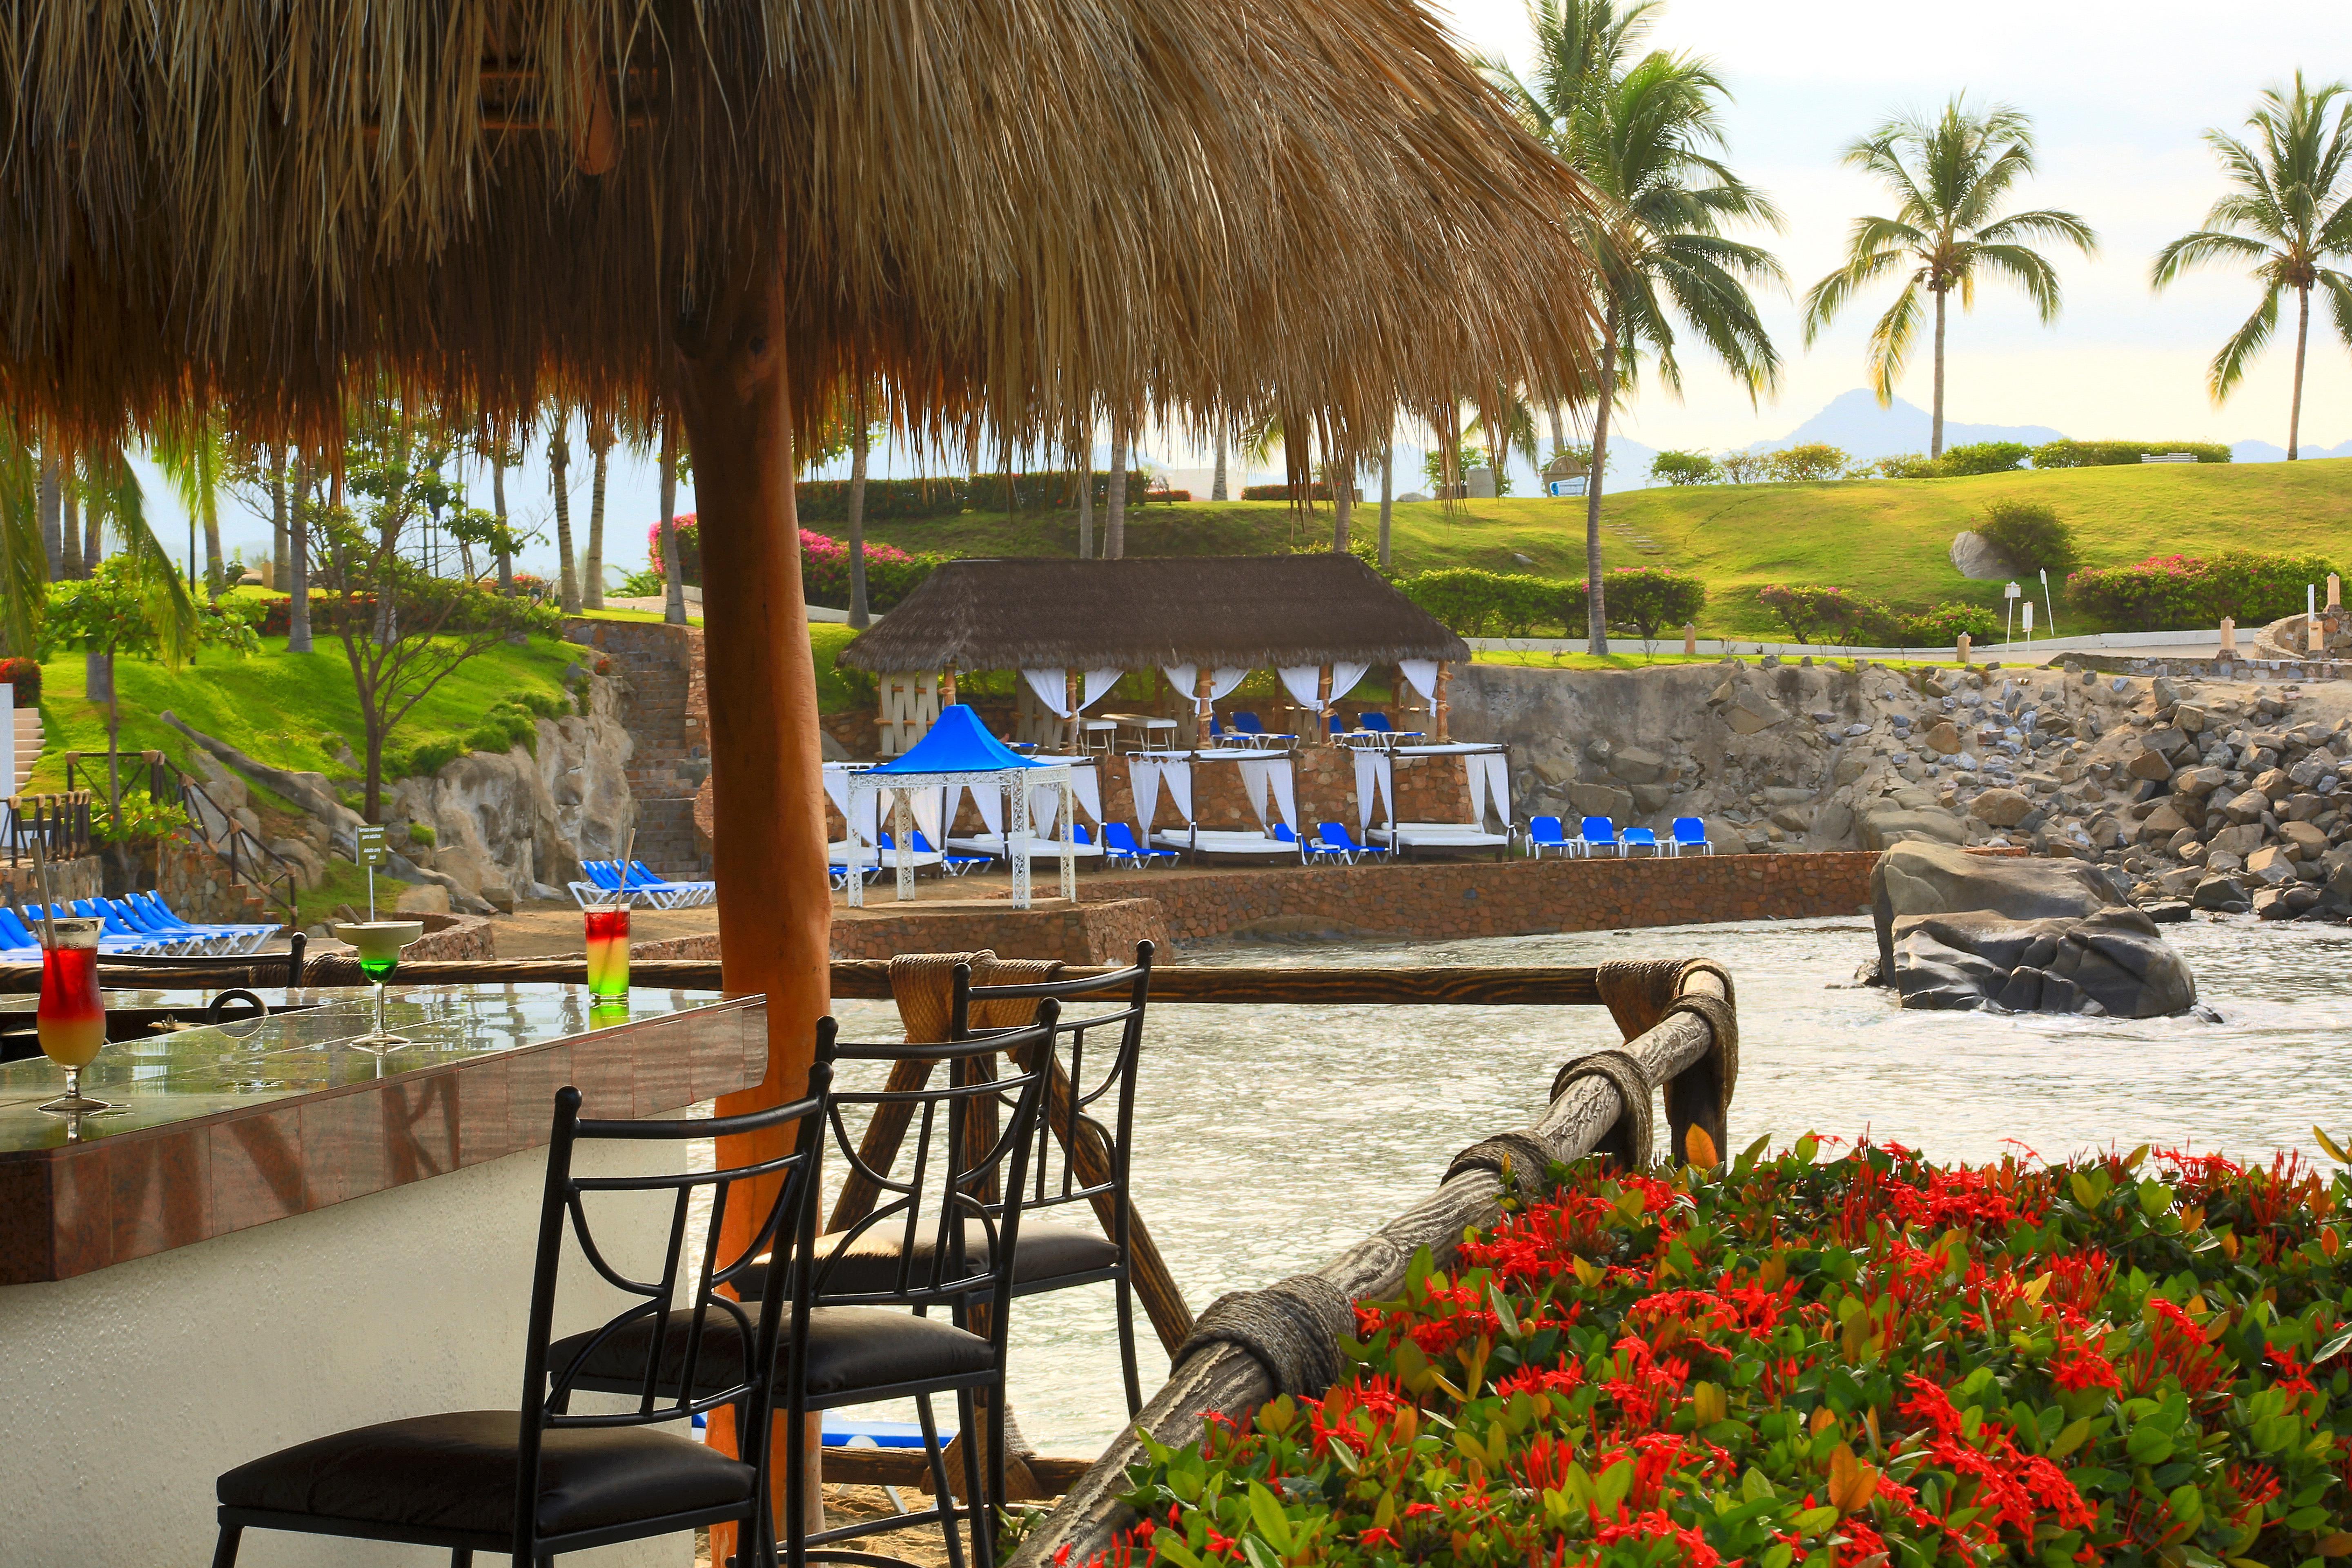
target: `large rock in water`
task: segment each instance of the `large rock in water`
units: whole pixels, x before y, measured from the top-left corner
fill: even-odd
[[[2181,1012],[2196,1003],[2194,975],[2148,917],[2123,901],[2106,878],[2081,861],[1973,855],[1942,844],[1903,843],[1891,847],[1873,874],[1873,905],[1883,978],[1896,988],[1905,1007],[1979,1008],[2144,1017]]]

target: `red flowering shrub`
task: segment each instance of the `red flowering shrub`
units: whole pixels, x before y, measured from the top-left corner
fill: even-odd
[[[38,705],[41,690],[41,668],[37,659],[12,657],[0,659],[0,682],[15,687],[14,700],[16,707],[25,708]]]
[[[915,555],[896,547],[870,540],[864,545],[869,606],[878,614],[893,608],[945,559],[936,554]],[[803,528],[800,531],[804,596],[810,604],[846,609],[851,594],[848,546],[840,540]],[[682,577],[690,584],[701,584],[698,515],[686,512],[675,520]],[[658,522],[648,528],[649,569],[657,580],[665,576]]]
[[[1612,1173],[1596,1161],[1568,1170],[1562,1188],[1465,1242],[1452,1275],[1416,1258],[1401,1299],[1359,1309],[1354,1375],[1317,1402],[1274,1401],[1245,1426],[1216,1421],[1198,1448],[1151,1448],[1129,1500],[1143,1519],[1117,1546],[1120,1568],[1426,1563],[1453,1568],[1931,1568],[2006,1563],[2254,1568],[2352,1555],[2352,1271],[2340,1232],[2352,1178],[2324,1182],[2289,1155],[2251,1172],[2215,1157],[2134,1154],[2055,1167],[2012,1158],[1987,1167],[1939,1167],[1900,1147],[1863,1145],[1826,1161],[1811,1136],[1776,1160],[1752,1148],[1718,1176]]]
[[[2115,626],[2128,630],[2201,629],[2215,626],[2224,616],[2245,626],[2265,624],[2303,610],[2306,585],[2323,585],[2332,567],[2324,558],[2234,551],[2202,558],[2181,555],[2152,556],[2135,565],[2074,571],[2066,578],[2066,595],[2072,604]]]

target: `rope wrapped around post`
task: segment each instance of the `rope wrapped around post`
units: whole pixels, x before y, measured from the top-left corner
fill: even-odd
[[[1318,1395],[1346,1373],[1336,1342],[1353,1328],[1352,1303],[1394,1298],[1418,1249],[1426,1247],[1441,1266],[1449,1265],[1466,1228],[1492,1226],[1499,1215],[1506,1160],[1514,1172],[1578,1160],[1615,1136],[1628,1153],[1647,1118],[1652,1085],[1672,1085],[1687,1078],[1680,1104],[1704,1094],[1713,1128],[1719,1129],[1737,1067],[1729,978],[1717,965],[1699,963],[1665,966],[1666,982],[1676,989],[1655,1001],[1656,1019],[1621,1049],[1581,1058],[1562,1071],[1562,1089],[1532,1128],[1491,1138],[1462,1152],[1436,1191],[1320,1268],[1264,1291],[1226,1298],[1210,1308],[1179,1352],[1168,1382],[1068,1492],[1056,1510],[1028,1534],[1003,1568],[1088,1568],[1134,1520],[1120,1500],[1129,1468],[1145,1458],[1141,1435],[1169,1447],[1198,1443],[1210,1415],[1239,1420],[1276,1394]],[[1620,994],[1647,1005],[1653,977],[1643,974],[1638,990],[1619,980]],[[1311,1347],[1305,1339],[1319,1327],[1328,1340]],[[1625,1103],[1637,1081],[1640,1109]]]
[[[1608,961],[1598,967],[1596,987],[1627,1042],[1649,1032],[1676,1012],[1702,1016],[1709,1026],[1713,1045],[1705,1058],[1670,1078],[1664,1086],[1672,1153],[1678,1157],[1686,1147],[1689,1129],[1701,1126],[1718,1152],[1728,1146],[1727,1114],[1737,1080],[1738,1062],[1735,989],[1729,972],[1711,960]],[[1691,986],[1693,975],[1710,974],[1719,986],[1720,995]]]

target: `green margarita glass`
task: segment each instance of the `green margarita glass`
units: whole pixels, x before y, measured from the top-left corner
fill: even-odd
[[[425,927],[419,921],[375,921],[338,923],[333,929],[337,938],[352,944],[357,951],[358,965],[374,987],[375,1024],[373,1033],[344,1042],[355,1048],[380,1056],[413,1043],[407,1038],[388,1033],[383,1023],[384,986],[396,972],[402,949],[422,938]]]

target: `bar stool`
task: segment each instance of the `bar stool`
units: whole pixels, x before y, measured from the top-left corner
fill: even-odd
[[[415,1416],[315,1438],[220,1475],[216,1568],[232,1568],[247,1528],[446,1547],[454,1568],[467,1568],[475,1552],[510,1553],[516,1564],[545,1564],[561,1553],[736,1521],[751,1542],[766,1542],[771,1385],[785,1311],[785,1279],[765,1269],[757,1292],[745,1290],[755,1255],[810,1231],[831,1074],[829,1039],[821,1033],[807,1097],[768,1110],[713,1120],[610,1121],[580,1118],[581,1091],[568,1086],[557,1093],[528,1321],[521,1407]],[[791,1153],[725,1171],[683,1169],[651,1176],[575,1176],[572,1167],[580,1145],[623,1140],[685,1144],[768,1131],[789,1138]],[[674,1209],[660,1274],[647,1281],[619,1274],[594,1240],[589,1210],[604,1213],[609,1194],[668,1194]],[[709,1189],[714,1238],[740,1186],[744,1203],[771,1181],[775,1190],[742,1254],[702,1276],[687,1306],[676,1306],[680,1281],[698,1278],[699,1261],[684,1255],[689,1202]],[[567,1223],[603,1280],[634,1300],[600,1329],[550,1345]],[[740,1412],[745,1454],[733,1459],[678,1433],[657,1429],[725,1405]],[[574,1392],[598,1386],[635,1396],[635,1407],[622,1414],[571,1414]],[[657,1320],[679,1326],[664,1365],[647,1352],[646,1325]],[[625,1364],[624,1378],[590,1376],[600,1361]],[[719,1293],[734,1288],[755,1310]]]

